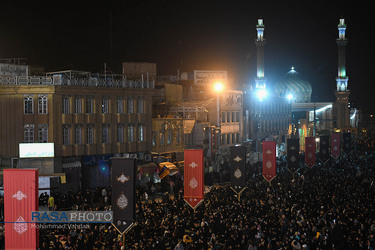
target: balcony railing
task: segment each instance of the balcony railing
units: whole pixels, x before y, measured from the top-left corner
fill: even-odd
[[[89,78],[71,78],[71,79],[57,75],[53,76],[41,76],[43,77],[35,76],[0,76],[0,85],[43,85],[66,86],[77,86],[100,87],[111,87],[124,88],[147,89],[155,89],[155,80],[150,81],[121,79],[107,78],[87,77]]]

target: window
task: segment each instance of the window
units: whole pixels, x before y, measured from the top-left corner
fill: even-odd
[[[62,110],[63,108],[62,113],[65,114],[69,114],[70,112],[70,98],[68,97],[63,97]]]
[[[181,136],[180,132],[177,132],[176,137],[176,143],[179,144],[181,140]]]
[[[27,143],[34,143],[34,125],[32,124],[25,124],[24,127],[24,142]]]
[[[241,105],[242,100],[241,102],[241,97],[242,96],[238,95],[236,96],[236,100],[237,98],[236,103]]]
[[[102,143],[109,143],[109,124],[103,124],[102,131]]]
[[[87,134],[86,132],[87,140],[87,144],[94,144],[94,129],[92,125],[90,125],[86,128],[87,132],[86,130]]]
[[[232,121],[229,119],[231,119],[231,115],[230,112],[227,112],[227,121],[228,123]]]
[[[236,112],[236,122],[240,122],[240,112]]]
[[[88,114],[92,114],[94,113],[93,104],[93,98],[91,97],[87,97],[86,102],[86,113]]]
[[[117,113],[119,114],[123,114],[124,112],[124,103],[122,98],[118,98],[117,101]]]
[[[227,143],[225,144],[230,144],[230,134],[227,134]]]
[[[139,97],[137,103],[137,113],[144,113],[144,101],[143,97]]]
[[[70,126],[68,125],[64,125],[63,128],[63,145],[70,145]]]
[[[109,112],[109,99],[106,97],[105,96],[102,100],[102,113],[104,114],[108,114]]]
[[[123,125],[119,124],[117,128],[117,142],[124,142],[124,129]]]
[[[25,95],[24,98],[24,114],[33,114],[33,96],[31,95]]]
[[[44,143],[48,142],[48,125],[44,124],[42,125],[40,125],[38,129],[38,140],[40,143]]]
[[[135,138],[134,137],[134,131],[135,127],[134,124],[128,124],[128,142],[134,142]]]
[[[237,121],[235,119],[236,112],[232,112],[232,122],[233,122]]]
[[[232,141],[231,141],[233,145],[236,141],[235,138],[235,136],[236,134],[234,132],[232,135]]]
[[[80,97],[75,97],[74,100],[74,113],[77,114],[81,114],[82,112],[82,102]]]
[[[156,135],[157,134],[153,133],[152,142],[152,146],[156,146]]]
[[[224,123],[226,122],[226,112],[222,112],[222,117],[221,122]]]
[[[134,113],[134,101],[133,97],[130,97],[130,95],[127,99],[127,112],[131,114]]]
[[[140,142],[144,142],[145,140],[145,126],[143,124],[139,124],[141,125],[138,125],[138,141]]]
[[[236,143],[240,143],[240,133],[236,133]]]
[[[82,144],[82,130],[80,126],[76,126],[75,129],[75,144]]]
[[[41,114],[46,114],[48,113],[47,104],[47,95],[39,95],[38,98],[38,113]]]
[[[158,144],[163,145],[164,145],[164,133],[160,133],[159,137],[159,141],[160,143]]]
[[[167,143],[169,146],[172,142],[173,136],[172,137],[172,133],[170,130],[167,134]]]

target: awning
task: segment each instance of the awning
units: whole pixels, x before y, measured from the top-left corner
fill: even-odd
[[[195,120],[183,120],[184,134],[190,134],[195,124]]]
[[[154,163],[146,163],[148,164],[143,164],[138,166],[137,168],[137,172],[142,175],[150,173],[157,173],[158,171],[158,166]]]
[[[160,171],[159,176],[161,179],[165,177],[167,175],[171,175],[171,176],[179,172],[179,168],[174,164],[170,162],[161,162],[163,163],[159,163],[159,167]]]
[[[171,171],[178,171],[178,169],[176,165],[170,162],[163,162],[158,165],[160,166],[165,166]]]

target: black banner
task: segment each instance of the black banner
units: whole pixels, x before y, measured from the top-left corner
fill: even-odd
[[[111,158],[112,166],[112,203],[113,219],[113,224],[120,233],[121,234],[126,233],[133,225],[135,218],[135,206],[136,202],[135,183],[135,175],[136,163],[135,159],[121,158]]]
[[[320,146],[319,157],[320,161],[325,164],[330,158],[329,141],[329,136],[320,136]]]
[[[230,164],[231,184],[231,188],[238,194],[242,193],[246,186],[245,170],[246,166],[246,147],[244,146],[231,146],[230,149]]]
[[[299,168],[299,139],[287,139],[287,162],[289,171],[293,173],[294,174]]]
[[[349,154],[351,151],[351,133],[349,132],[344,132],[343,135],[343,151],[347,154]]]

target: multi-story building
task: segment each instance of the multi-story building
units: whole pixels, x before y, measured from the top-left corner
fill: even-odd
[[[67,182],[69,182],[69,171],[76,166],[82,175],[82,184],[90,186],[96,186],[102,184],[108,184],[109,178],[103,177],[101,173],[110,176],[107,161],[111,155],[123,156],[136,155],[143,157],[147,153],[151,153],[152,125],[152,96],[154,88],[154,82],[143,79],[130,80],[123,76],[90,74],[89,72],[73,71],[47,73],[44,77],[36,77],[25,75],[1,75],[0,80],[0,148],[1,167],[18,167],[12,164],[19,162],[18,166],[25,167],[38,167],[40,175],[67,172]],[[54,142],[54,158],[32,158],[19,160],[19,143],[37,143]]]
[[[154,127],[154,144],[153,151],[163,154],[163,150],[177,152],[183,152],[182,149],[187,148],[204,149],[204,155],[206,159],[206,166],[217,166],[219,162],[223,162],[229,154],[229,146],[240,144],[243,140],[242,136],[243,128],[243,92],[239,90],[235,90],[231,89],[232,84],[227,80],[227,71],[201,70],[197,70],[192,73],[183,73],[177,77],[165,77],[158,81],[156,95],[154,99],[154,117],[153,121]],[[168,146],[166,140],[165,130],[161,123],[166,127],[171,127],[175,122],[179,122],[183,136],[183,140],[179,140],[183,145],[173,143]],[[215,91],[214,86],[218,81],[225,86],[223,90],[219,92]],[[168,133],[171,135],[178,135],[175,133]]]

